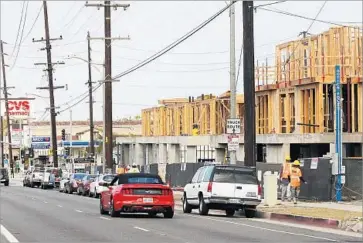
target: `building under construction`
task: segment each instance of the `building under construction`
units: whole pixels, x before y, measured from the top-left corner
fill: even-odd
[[[343,138],[343,151],[345,157],[362,157],[363,143],[363,97],[362,78],[363,74],[362,57],[362,29],[354,27],[338,27],[319,34],[277,45],[275,53],[275,60],[273,64],[257,62],[255,68],[256,98],[256,113],[257,155],[258,161],[275,162],[281,162],[286,154],[290,154],[293,159],[301,157],[319,157],[334,152],[335,106],[335,65],[341,65],[341,83]],[[149,146],[161,146],[157,153],[167,153],[164,157],[157,155],[152,157],[171,163],[169,153],[170,147],[174,155],[173,146],[177,146],[177,151],[186,146],[192,147],[192,151],[186,148],[185,155],[170,156],[179,162],[177,157],[185,157],[190,162],[198,157],[193,155],[196,146],[207,146],[216,153],[212,156],[219,161],[225,153],[226,143],[225,129],[226,121],[229,116],[229,91],[219,96],[215,96],[211,94],[195,97],[159,100],[159,107],[149,108],[142,111],[142,137],[120,142],[138,147],[134,152],[141,155],[135,155],[134,161],[146,160],[150,162],[151,154],[147,156]],[[243,123],[243,95],[237,95],[237,114]],[[240,149],[237,153],[237,160],[243,160],[243,128],[241,128]],[[193,136],[193,129],[198,128],[198,136]],[[165,144],[169,149],[163,148]]]

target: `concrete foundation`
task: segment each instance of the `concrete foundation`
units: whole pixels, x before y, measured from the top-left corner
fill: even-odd
[[[226,154],[227,142],[227,135],[221,135],[219,136],[178,136],[170,137],[166,136],[162,137],[120,137],[116,138],[116,142],[122,144],[122,160],[125,164],[136,163],[141,165],[157,163],[161,164],[187,162],[196,162],[205,155],[197,147],[206,147],[213,148],[213,151],[208,151],[208,156],[212,155],[216,162],[224,162]],[[282,163],[286,155],[290,155],[291,144],[329,144],[330,153],[335,153],[335,137],[333,133],[328,133],[324,134],[274,134],[258,135],[256,138],[257,144],[266,144],[266,163]],[[356,143],[361,145],[363,151],[362,133],[354,133],[350,134],[343,134],[343,158],[346,153],[345,144],[352,143]],[[244,153],[243,136],[241,136],[239,149],[237,152],[237,161],[244,161]],[[315,154],[320,151],[313,151],[310,153]]]

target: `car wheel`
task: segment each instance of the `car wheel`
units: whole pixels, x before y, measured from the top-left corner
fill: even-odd
[[[9,186],[9,181],[5,181],[4,184],[5,186]]]
[[[149,217],[154,217],[158,214],[156,212],[148,212]]]
[[[70,186],[68,186],[68,190],[67,190],[69,194],[73,194],[73,192]]]
[[[92,197],[92,195],[91,191],[88,191],[88,196],[91,197]]]
[[[119,216],[119,212],[115,211],[114,208],[114,204],[113,199],[111,199],[110,204],[109,213],[111,217],[115,217]]]
[[[204,199],[202,195],[200,195],[199,198],[199,214],[202,215],[207,215],[209,211],[208,206],[205,204]]]
[[[190,204],[187,202],[186,193],[184,193],[183,200],[183,212],[186,213],[190,213],[192,212],[192,208]]]
[[[104,210],[102,203],[102,199],[100,199],[100,213],[101,215],[105,215],[109,213],[108,212]]]
[[[31,188],[34,188],[34,183],[32,181],[31,186]]]
[[[227,209],[226,212],[226,216],[229,217],[233,217],[235,213],[235,210],[233,209]]]
[[[246,218],[254,218],[256,214],[256,211],[254,210],[248,209],[243,210],[245,211],[245,214]]]
[[[173,218],[174,214],[174,211],[172,209],[168,209],[167,211],[163,213],[165,219],[166,218]]]

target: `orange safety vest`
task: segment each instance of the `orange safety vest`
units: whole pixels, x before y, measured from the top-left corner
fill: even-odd
[[[283,165],[283,169],[282,173],[281,178],[286,179],[288,179],[288,177],[291,173],[291,165],[288,163],[284,163]]]
[[[292,168],[291,171],[290,179],[290,183],[292,187],[300,187],[301,183],[300,181],[300,177],[302,176],[301,170],[298,168]]]

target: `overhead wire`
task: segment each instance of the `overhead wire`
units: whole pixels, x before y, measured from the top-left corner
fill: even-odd
[[[19,44],[15,58],[15,59],[12,64],[9,70],[9,72],[13,69],[17,61],[18,56],[21,48],[21,45],[23,41],[24,31],[27,18],[27,17],[29,2],[26,2],[26,6],[24,18],[23,24],[20,37]]]
[[[125,71],[115,76],[114,79],[116,79],[124,76],[137,70],[155,60],[161,56],[165,54],[177,46],[181,43],[188,39],[215,19],[228,9],[229,9],[232,4],[235,4],[235,1],[232,2],[225,7],[223,8],[207,20],[202,23],[191,31],[186,34],[178,40],[169,45],[157,53],[144,60],[144,61]]]
[[[308,33],[318,17],[321,13],[325,6],[327,2],[328,1],[324,1],[323,5],[320,8],[318,12],[315,16],[315,18],[314,18],[305,32]],[[295,53],[301,42],[299,42],[299,44],[295,46],[295,47],[292,52],[288,57],[286,61],[284,62],[283,69],[285,70],[287,64],[291,61],[291,57],[293,57]]]
[[[41,12],[42,12],[43,6],[43,5],[42,3],[39,9],[38,13],[34,21],[33,22],[32,26],[31,27],[23,39],[22,43],[21,44],[26,40],[31,33],[37,22]]]
[[[344,25],[340,23],[331,21],[316,19],[310,17],[304,16],[297,14],[296,14],[289,12],[277,9],[260,7],[259,10],[263,10],[276,13],[285,15],[289,16],[303,19],[307,20],[311,20],[311,21],[323,23],[333,25],[344,27],[359,28],[361,27],[356,26],[352,26]]]
[[[21,26],[23,19],[25,5],[26,1],[23,1],[22,5],[21,16],[20,21],[18,27],[17,34],[14,46],[10,56],[12,57],[16,49],[17,45],[20,32]]]
[[[215,14],[199,25],[191,31],[186,34],[183,36],[178,40],[172,43],[160,51],[145,60],[144,61],[120,74],[115,76],[113,79],[118,79],[116,78],[122,77],[134,71],[135,71],[151,62],[168,52],[186,40],[192,36],[211,22],[219,16],[228,9],[232,4],[236,4],[234,0],[233,2],[229,4],[225,7],[220,10]],[[87,93],[87,95],[77,102],[71,106],[68,107],[58,112],[59,113],[61,113],[77,105],[87,98],[89,96]],[[94,92],[103,85],[101,83],[94,88],[93,91]]]

